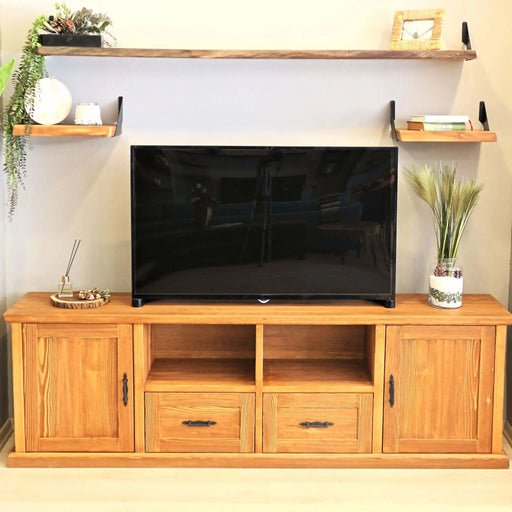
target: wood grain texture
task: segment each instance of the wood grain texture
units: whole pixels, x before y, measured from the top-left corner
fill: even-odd
[[[74,332],[68,329],[64,335],[60,334],[59,325],[54,332],[45,325],[41,334],[35,324],[24,325],[24,354],[25,417],[26,451],[133,451],[133,352],[130,325],[119,325],[115,337],[105,337],[99,334],[97,338],[91,337],[90,326],[77,326]],[[125,407],[122,403],[123,373],[128,376],[128,402]],[[81,330],[87,331],[87,336],[81,337]]]
[[[153,363],[145,384],[145,390],[154,392],[163,391],[215,391],[219,392],[226,391],[249,391],[254,392],[255,388],[254,374],[255,368],[255,360],[245,359],[156,359]]]
[[[308,302],[278,303],[264,305],[258,304],[232,304],[167,301],[149,303],[140,308],[131,308],[131,293],[113,293],[110,303],[101,308],[81,311],[62,310],[51,305],[49,292],[32,292],[27,294],[7,310],[4,315],[5,322],[40,323],[82,323],[187,324],[221,324],[246,325],[250,324],[279,325],[372,325],[376,324],[395,325],[512,325],[512,316],[492,295],[465,294],[463,307],[453,310],[429,307],[426,295],[406,294],[396,296],[396,308],[388,309],[374,303],[362,301],[328,301],[317,303]]]
[[[281,394],[265,393],[263,398],[264,402],[264,440],[263,449],[265,453],[370,453],[372,445],[372,410],[373,398],[371,394]],[[309,428],[303,424],[310,422],[329,423],[328,428]]]
[[[373,392],[373,385],[366,360],[323,360],[319,359],[307,360],[264,360],[264,379],[263,388],[264,392]]]
[[[494,370],[494,391],[492,415],[493,416],[492,425],[492,453],[501,453],[502,449],[502,444],[504,417],[504,398],[505,376],[507,334],[505,326],[496,326],[496,333]]]
[[[146,441],[146,452],[254,452],[254,395],[226,393],[211,394],[197,393],[146,393],[146,416],[147,420]],[[190,421],[215,422],[208,426],[189,426],[183,423]]]
[[[25,452],[25,408],[24,404],[25,400],[23,342],[22,328],[21,324],[15,323],[11,327],[11,343],[12,365],[13,399],[15,438],[15,448],[17,452]]]
[[[373,346],[373,354],[372,358],[373,368],[373,382],[374,386],[373,391],[374,395],[373,404],[373,430],[372,428],[373,438],[372,447],[373,453],[382,453],[383,419],[384,387],[384,369],[385,353],[386,327],[382,325],[376,325],[372,336]]]
[[[366,329],[365,325],[329,326],[318,325],[314,326],[302,325],[293,326],[287,325],[271,325],[265,327],[264,348],[266,359],[359,359],[365,358],[365,345]]]
[[[197,359],[216,358],[221,358],[255,359],[255,327],[251,325],[210,325],[206,327],[201,325],[155,325],[152,329],[151,337],[153,344],[153,353],[155,358],[193,358]]]
[[[407,327],[387,327],[386,354],[384,420],[384,452],[440,453],[460,452],[489,453],[491,446],[492,397],[493,393],[492,374],[494,351],[494,327],[440,327],[429,328]],[[390,379],[392,374],[394,378],[395,398],[394,407],[390,403]]]
[[[116,125],[87,126],[79,125],[15,125],[13,128],[13,136],[24,136],[28,135],[32,137],[114,137],[116,130]]]
[[[492,131],[477,130],[471,131],[427,131],[411,130],[397,129],[396,132],[398,141],[405,142],[464,142],[468,143],[473,142],[497,142],[497,133]]]
[[[8,457],[7,463],[8,467],[56,467],[85,468],[89,467],[124,468],[144,467],[165,468],[173,467],[194,468],[208,467],[215,468],[384,468],[471,469],[503,469],[509,467],[509,459],[505,453],[484,455],[452,454],[280,454],[217,454],[205,453],[169,454],[165,453],[127,454],[95,453],[87,454],[57,453],[45,454],[12,452]]]
[[[264,345],[265,327],[262,325],[256,325],[255,368],[255,446],[254,451],[257,453],[261,453],[262,449],[263,409],[262,392],[263,394],[263,372],[264,350]]]
[[[38,55],[112,57],[172,58],[234,59],[335,59],[340,60],[358,59],[429,60],[440,60],[455,61],[472,60],[477,58],[477,53],[473,50],[408,51],[370,50],[242,50],[166,49],[136,48],[89,48],[67,47],[46,47],[40,46],[37,51]]]
[[[133,360],[134,374],[134,428],[135,452],[144,452],[145,413],[144,402],[144,386],[150,366],[149,356],[150,351],[148,346],[150,326],[136,325],[133,328],[133,352],[134,356]]]

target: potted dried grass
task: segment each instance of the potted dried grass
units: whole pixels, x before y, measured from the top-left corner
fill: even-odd
[[[446,164],[439,163],[433,166],[426,165],[421,169],[406,169],[406,177],[418,196],[428,204],[431,210],[437,246],[437,259],[429,279],[429,304],[436,307],[447,308],[457,308],[462,305],[463,283],[462,267],[457,261],[458,252],[462,236],[468,221],[478,201],[483,185],[477,183],[473,180],[456,180],[456,163]]]

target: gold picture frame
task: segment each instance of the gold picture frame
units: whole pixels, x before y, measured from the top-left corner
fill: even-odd
[[[439,50],[442,48],[441,35],[445,9],[432,9],[430,10],[408,10],[395,12],[390,46],[391,50]]]

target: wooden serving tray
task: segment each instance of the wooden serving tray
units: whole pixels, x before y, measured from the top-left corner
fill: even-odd
[[[111,300],[102,298],[89,301],[91,300],[79,300],[74,293],[74,297],[57,297],[57,293],[50,296],[53,306],[66,309],[86,309],[97,308],[106,304]]]

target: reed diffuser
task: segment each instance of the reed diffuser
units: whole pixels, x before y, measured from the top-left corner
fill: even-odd
[[[75,239],[68,262],[65,274],[61,278],[61,280],[58,285],[58,289],[57,296],[60,298],[73,297],[73,289],[72,282],[70,278],[70,271],[77,253],[81,240],[77,240]]]

